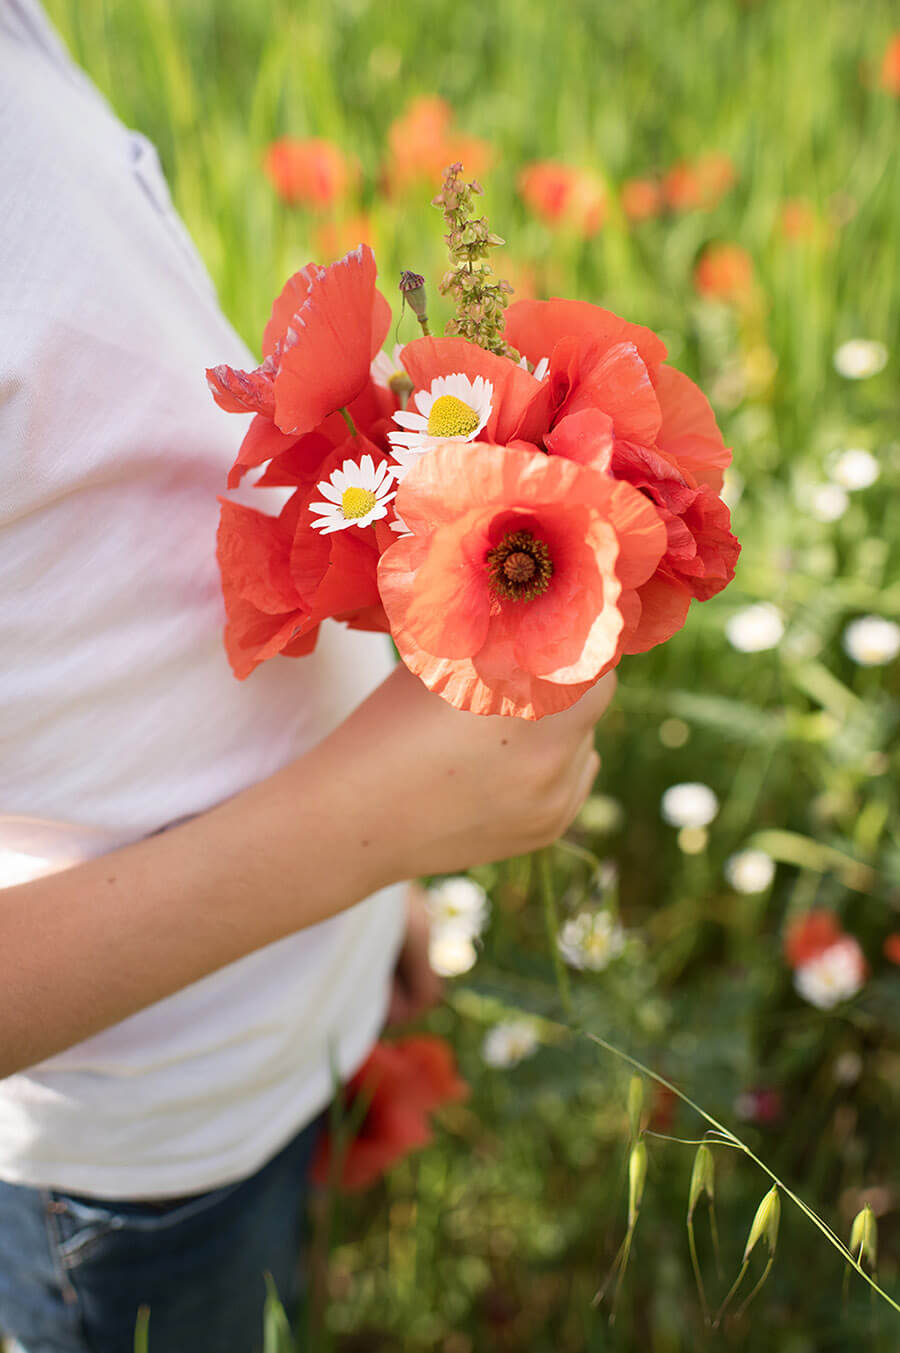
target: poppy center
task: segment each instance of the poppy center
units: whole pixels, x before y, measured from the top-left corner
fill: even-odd
[[[537,539],[528,531],[521,530],[508,533],[499,544],[487,553],[486,560],[490,586],[497,596],[510,600],[533,600],[547,590],[554,571],[549,549],[545,542]]]
[[[376,506],[377,502],[376,494],[370,490],[357,486],[352,486],[345,489],[342,494],[341,509],[345,520],[355,519],[363,517]]]
[[[435,399],[428,417],[427,431],[430,436],[443,437],[468,436],[476,430],[480,421],[479,416],[471,406],[455,395],[443,395]]]

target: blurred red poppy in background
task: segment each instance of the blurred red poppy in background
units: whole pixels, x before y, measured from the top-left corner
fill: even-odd
[[[395,1043],[377,1043],[361,1067],[343,1089],[344,1109],[355,1133],[337,1157],[330,1132],[322,1135],[311,1168],[312,1179],[320,1185],[333,1184],[344,1193],[368,1188],[397,1161],[432,1139],[427,1115],[444,1104],[461,1100],[468,1095],[468,1085],[458,1076],[452,1049],[443,1039],[421,1034]]]
[[[388,193],[400,193],[423,184],[436,187],[440,184],[445,167],[458,161],[463,162],[468,177],[477,178],[485,173],[494,158],[492,149],[486,141],[457,131],[453,126],[453,110],[446,101],[436,96],[421,96],[411,101],[402,115],[391,124],[388,132],[389,154],[384,170],[384,186]]]
[[[736,177],[734,167],[729,157],[723,153],[711,152],[690,161],[682,161],[673,166],[664,177],[663,192],[668,206],[674,210],[708,209],[715,206],[728,189],[734,184]]]
[[[710,244],[704,250],[695,267],[693,278],[695,288],[699,294],[707,298],[733,302],[737,302],[747,298],[753,290],[754,272],[753,263],[749,254],[742,246],[728,242]]]
[[[547,225],[570,228],[586,238],[596,234],[603,224],[606,214],[606,194],[602,182],[589,171],[552,161],[543,161],[526,166],[520,173],[518,180],[519,191],[527,207]]]
[[[663,196],[660,184],[651,178],[636,178],[625,181],[621,189],[621,201],[624,214],[632,221],[642,221],[658,215],[663,205]]]
[[[285,137],[271,144],[264,155],[264,171],[281,198],[288,204],[305,206],[318,210],[327,209],[344,200],[357,184],[360,172],[358,162],[333,143],[321,138],[300,139]]]

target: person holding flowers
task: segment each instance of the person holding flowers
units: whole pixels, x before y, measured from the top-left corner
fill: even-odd
[[[289,1304],[294,1290],[299,1208],[335,1073],[350,1080],[367,1061],[386,1015],[413,1016],[437,995],[420,915],[408,912],[402,882],[528,851],[556,839],[580,809],[598,769],[592,731],[614,692],[609,674],[564,711],[541,722],[484,718],[453,707],[390,656],[378,579],[379,556],[404,541],[386,466],[398,396],[367,377],[387,326],[368,257],[299,275],[274,320],[258,370],[221,314],[208,278],[170,202],[152,146],[120,125],[62,48],[34,0],[15,0],[0,11],[3,300],[0,309],[0,632],[5,660],[0,683],[0,943],[0,1329],[27,1353],[131,1350],[138,1309],[148,1307],[151,1351],[249,1353],[259,1340],[266,1270]],[[237,461],[288,489],[280,517],[257,513],[247,489],[229,497],[219,538],[231,664],[252,683],[234,682],[220,644],[223,609],[214,551],[217,504],[238,440],[197,377],[212,356],[223,362],[221,398],[253,415]],[[519,587],[542,551],[501,537],[494,572],[502,586]],[[503,436],[521,393],[540,384],[524,370],[492,388],[491,436]],[[434,1051],[417,1047],[417,1071],[398,1077],[421,1139],[422,1085]],[[546,510],[555,566],[565,578],[566,520]],[[581,467],[563,458],[549,472],[577,486]],[[333,314],[344,316],[340,364],[332,363]],[[291,527],[308,507],[316,514],[299,540]],[[612,559],[612,545],[598,527],[597,556]],[[594,679],[605,649],[576,671]],[[278,653],[307,656],[302,664],[264,661]],[[422,636],[410,613],[410,644]]]

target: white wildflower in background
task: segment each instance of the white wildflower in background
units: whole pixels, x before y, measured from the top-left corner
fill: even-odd
[[[475,965],[478,956],[474,941],[464,933],[451,929],[439,929],[431,934],[429,942],[429,961],[433,970],[442,977],[455,977],[467,972]]]
[[[741,475],[731,466],[724,471],[723,484],[720,497],[732,513],[742,497],[744,489],[744,481]]]
[[[471,939],[481,935],[487,923],[489,912],[489,902],[485,890],[473,880],[465,876],[456,876],[442,879],[426,890],[425,905],[432,929],[452,930]]]
[[[871,377],[883,370],[887,362],[888,352],[884,344],[878,341],[861,338],[854,338],[840,345],[834,353],[834,366],[838,373],[847,379],[859,380]]]
[[[858,993],[865,981],[866,967],[864,956],[858,943],[853,937],[845,936],[796,969],[794,979],[795,988],[803,998],[820,1009],[830,1009],[842,1001],[849,999]]]
[[[862,448],[849,448],[830,460],[828,472],[833,482],[848,492],[852,492],[868,488],[878,480],[880,473],[880,465],[876,458],[868,451]]]
[[[557,939],[558,948],[565,962],[574,968],[601,971],[623,952],[626,937],[624,930],[607,909],[594,912],[584,912],[564,922]]]
[[[825,524],[838,520],[846,511],[849,505],[849,499],[845,490],[838,483],[827,483],[813,486],[804,499],[812,516]]]
[[[745,894],[753,894],[762,892],[769,888],[774,878],[776,865],[772,858],[762,850],[748,849],[731,855],[725,862],[724,871],[727,880],[735,891]]]
[[[857,1082],[863,1070],[863,1060],[859,1053],[852,1048],[839,1054],[835,1059],[833,1066],[833,1075],[836,1082],[841,1085],[851,1085]]]
[[[404,344],[394,343],[391,356],[382,349],[377,353],[370,365],[370,374],[374,383],[386,389],[392,388],[392,384],[404,383],[409,384],[410,380],[402,364],[401,355]]]
[[[534,1053],[540,1045],[534,1024],[528,1020],[518,1019],[499,1023],[488,1032],[483,1041],[482,1048],[482,1056],[487,1065],[496,1068],[508,1068],[516,1065]]]
[[[703,828],[713,821],[718,812],[719,805],[717,797],[713,790],[706,785],[698,782],[687,782],[674,785],[665,791],[661,799],[661,814],[665,821],[674,827],[683,828]]]
[[[774,605],[768,602],[760,602],[744,608],[730,617],[725,626],[725,635],[732,647],[741,652],[755,652],[767,650],[777,646],[783,637],[785,625],[781,611]]]
[[[863,666],[880,666],[892,661],[900,651],[900,627],[896,623],[875,615],[867,615],[852,621],[845,629],[842,638],[843,649],[853,661]]]

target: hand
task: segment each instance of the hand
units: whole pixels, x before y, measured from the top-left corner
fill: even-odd
[[[412,884],[408,891],[407,905],[408,909],[406,937],[397,959],[387,1019],[388,1024],[406,1023],[417,1019],[440,1001],[443,983],[431,967],[429,960],[429,922],[425,907],[423,890]]]
[[[615,674],[606,675],[570,709],[538,721],[475,715],[455,708],[431,692],[405,668],[401,666],[322,744],[322,753],[340,769],[341,815],[354,814],[371,868],[370,885],[430,874],[452,873],[551,844],[567,829],[589,794],[600,764],[594,746],[594,727],[615,693]]]

